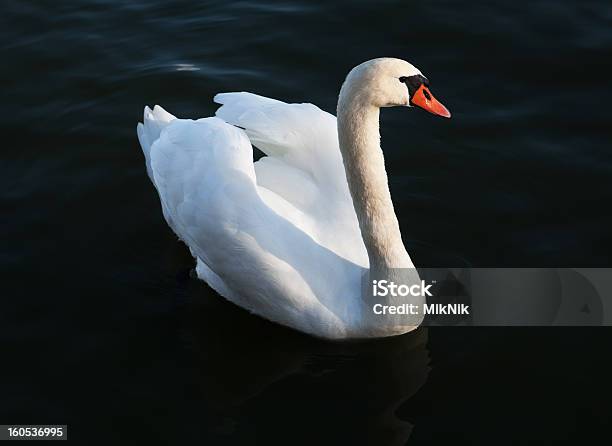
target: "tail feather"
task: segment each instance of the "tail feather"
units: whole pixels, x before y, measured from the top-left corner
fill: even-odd
[[[173,120],[177,118],[166,111],[159,105],[155,105],[152,111],[148,106],[145,106],[143,116],[143,123],[137,123],[137,135],[145,157],[147,170],[149,177],[153,180],[150,163],[150,150],[154,143],[159,137],[163,129]]]

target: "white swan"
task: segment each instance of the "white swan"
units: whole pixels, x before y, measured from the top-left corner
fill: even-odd
[[[177,235],[187,244],[196,260],[198,276],[225,298],[265,318],[315,336],[333,339],[382,337],[404,333],[413,329],[418,323],[373,314],[371,300],[362,295],[362,285],[376,274],[386,275],[392,268],[415,268],[404,247],[389,191],[379,133],[379,108],[416,105],[438,115],[450,117],[448,110],[431,96],[426,78],[411,64],[399,59],[381,58],[362,63],[349,73],[340,91],[336,118],[311,104],[290,104],[244,92],[217,94],[213,100],[222,105],[213,117],[194,120],[178,119],[158,106],[144,111],[144,123],[138,123],[137,132],[146,160],[147,171],[159,194],[165,219]],[[252,145],[258,147],[267,155],[254,163]]]

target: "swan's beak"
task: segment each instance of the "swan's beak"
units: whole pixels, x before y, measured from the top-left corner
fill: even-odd
[[[450,118],[451,114],[448,109],[433,96],[427,87],[423,83],[421,85],[411,98],[411,104],[419,107],[433,114],[441,116],[446,118]]]

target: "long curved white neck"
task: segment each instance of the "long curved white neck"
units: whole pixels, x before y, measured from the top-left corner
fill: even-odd
[[[349,187],[364,243],[366,247],[370,264],[370,271],[382,272],[392,268],[413,268],[413,264],[403,244],[398,221],[395,214],[388,185],[388,180],[385,168],[383,152],[380,146],[379,119],[379,108],[374,106],[353,86],[349,82],[345,82],[340,93],[337,112],[339,142]]]

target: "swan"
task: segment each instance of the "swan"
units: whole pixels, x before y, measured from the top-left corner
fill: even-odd
[[[327,339],[355,339],[384,337],[402,334],[417,328],[421,320],[377,315],[372,310],[373,298],[363,291],[373,278],[387,277],[395,271],[410,271],[409,280],[418,282],[419,276],[403,244],[388,185],[379,133],[379,112],[382,107],[415,106],[448,119],[451,113],[431,95],[428,79],[415,67],[402,59],[379,58],[364,62],[350,71],[340,90],[336,117],[309,103],[292,104],[246,92],[220,93],[213,98],[220,106],[214,116],[195,120],[177,118],[159,106],[145,107],[143,122],[137,124],[137,135],[145,157],[147,172],[159,195],[163,215],[169,226],[188,247],[196,261],[196,275],[226,299],[264,318],[314,336]],[[266,156],[253,163],[253,146],[259,148]],[[376,304],[392,303],[396,297],[376,297]]]

